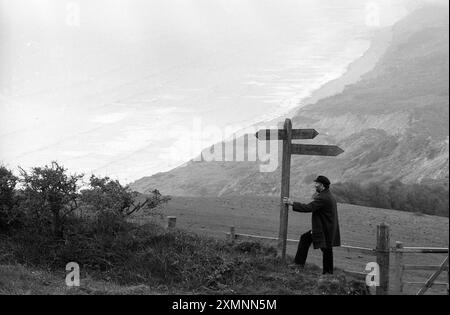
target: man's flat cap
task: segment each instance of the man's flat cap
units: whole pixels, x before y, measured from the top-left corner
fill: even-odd
[[[318,176],[316,180],[313,182],[321,183],[325,186],[330,186],[331,184],[330,180],[327,177],[323,176]]]

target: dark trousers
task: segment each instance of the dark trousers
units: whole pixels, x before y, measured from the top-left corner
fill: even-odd
[[[295,259],[295,263],[299,265],[304,266],[306,262],[308,254],[309,249],[313,243],[312,232],[310,231],[301,236],[300,241]],[[322,248],[323,266],[323,274],[333,274],[334,267],[333,264],[333,248]]]

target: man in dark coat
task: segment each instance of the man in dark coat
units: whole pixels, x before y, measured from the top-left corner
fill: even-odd
[[[294,202],[288,198],[284,198],[284,203],[293,207],[293,211],[304,213],[312,213],[312,230],[302,235],[300,241],[295,259],[295,264],[301,267],[304,267],[310,247],[313,243],[314,249],[321,249],[323,256],[323,274],[333,274],[334,267],[333,264],[333,247],[337,247],[341,246],[340,234],[336,201],[329,189],[330,187],[330,181],[325,176],[319,176],[315,181],[316,195],[315,193],[313,203],[305,204]]]

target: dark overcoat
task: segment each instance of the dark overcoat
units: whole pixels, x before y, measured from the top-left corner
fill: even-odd
[[[293,206],[293,211],[304,213],[312,213],[312,232],[313,244],[315,249],[338,247],[341,246],[339,223],[337,209],[337,203],[331,192],[327,189],[317,194],[315,194],[313,202],[306,204],[295,202]]]

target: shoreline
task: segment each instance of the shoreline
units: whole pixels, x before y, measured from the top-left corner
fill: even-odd
[[[295,117],[297,113],[306,107],[311,106],[323,99],[337,95],[343,92],[346,87],[360,81],[364,76],[373,70],[388,48],[392,39],[393,32],[392,27],[388,27],[375,31],[370,40],[370,46],[362,56],[356,59],[348,65],[344,74],[337,78],[326,83],[314,91],[311,96],[299,102],[299,105],[284,114],[272,119],[265,120],[261,120],[255,123],[251,124],[246,128],[271,125],[275,126],[283,123],[285,118],[290,117]],[[166,174],[178,169],[186,167],[195,157],[191,159],[181,163],[177,166],[165,172],[158,172],[133,181],[129,184],[134,184],[138,181],[144,178],[150,178],[157,175]],[[198,154],[198,156],[202,154],[207,148],[203,148]],[[233,139],[225,139],[222,143],[233,141]]]
[[[289,109],[284,113],[274,117],[266,118],[256,118],[244,128],[272,125],[277,125],[284,122],[285,118],[296,116],[297,112],[326,98],[332,97],[343,92],[347,86],[358,83],[364,76],[372,71],[387,50],[392,40],[393,31],[393,27],[389,26],[370,32],[367,36],[367,40],[370,42],[369,47],[361,56],[357,58],[348,65],[342,75],[323,84],[311,92],[311,95],[298,101],[297,106]],[[232,139],[226,139],[222,142],[227,142]]]
[[[392,27],[387,27],[376,31],[370,40],[371,42],[370,46],[364,54],[349,64],[343,75],[336,79],[330,81],[326,83],[312,93],[311,96],[300,101],[298,106],[281,116],[270,121],[273,123],[278,123],[283,122],[284,118],[296,116],[298,112],[307,107],[311,106],[324,99],[341,94],[345,89],[348,86],[358,83],[364,76],[372,71],[383,56],[387,50],[392,40],[393,35],[393,31]]]

